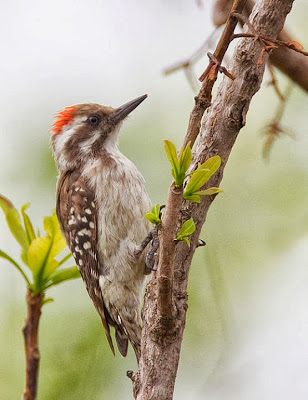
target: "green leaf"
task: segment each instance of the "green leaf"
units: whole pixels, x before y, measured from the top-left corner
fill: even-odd
[[[184,192],[183,196],[185,200],[188,200],[192,202],[199,203],[201,202],[200,196],[194,193],[195,194],[190,194],[190,195],[185,192]]]
[[[156,225],[161,223],[160,214],[160,206],[159,204],[155,204],[151,209],[151,212],[146,213],[144,217],[144,218],[149,220],[152,224]]]
[[[168,140],[164,140],[164,146],[165,152],[173,170],[174,170],[175,175],[178,176],[180,171],[180,168],[177,156],[176,148],[174,144],[170,141]]]
[[[149,220],[152,224],[156,225],[160,223],[160,219],[157,218],[156,215],[151,212],[149,212],[144,215],[145,220],[146,219]]]
[[[28,254],[28,263],[29,267],[32,271],[34,276],[38,275],[45,266],[52,243],[52,239],[47,236],[45,237],[41,237],[34,239],[29,247]]]
[[[152,207],[151,211],[158,219],[160,216],[160,205],[158,204],[156,204]]]
[[[44,288],[45,289],[49,288],[50,287],[59,284],[64,281],[69,280],[80,278],[80,273],[77,267],[75,266],[71,266],[73,267],[64,268],[56,271],[52,274],[49,277],[48,282]]]
[[[209,171],[205,171],[197,169],[193,173],[186,187],[184,192],[188,195],[190,195],[194,193],[198,190],[207,182],[209,178],[208,175]]]
[[[61,252],[65,248],[66,244],[65,240],[61,233],[58,221],[54,211],[51,216],[44,218],[44,229],[47,234],[45,237],[38,237],[34,239],[29,247],[28,255],[29,267],[33,271],[35,292],[40,292],[43,288],[43,283],[49,275],[50,275],[59,267],[59,262],[54,257]]]
[[[25,231],[22,225],[20,216],[17,210],[13,205],[8,199],[1,195],[0,196],[0,206],[4,212],[7,223],[10,230],[16,240],[20,245],[22,249],[22,253],[24,254],[24,261],[26,261],[25,255],[28,249],[28,245],[27,236]]]
[[[28,278],[23,270],[19,264],[6,253],[4,251],[0,250],[0,257],[4,258],[5,259],[10,262],[13,266],[17,268],[17,269],[21,274],[25,280],[28,286],[30,286],[30,282]]]
[[[54,302],[54,299],[52,298],[45,298],[44,300],[43,298],[42,305],[43,305]]]
[[[6,213],[9,209],[14,208],[14,207],[10,200],[5,197],[6,196],[0,195],[0,205],[5,215]]]
[[[211,172],[211,176],[217,171],[221,164],[221,160],[220,156],[216,155],[218,156],[214,156],[205,161],[200,167],[202,169],[209,169]]]
[[[183,175],[183,179],[184,181],[186,171],[187,171],[191,163],[192,159],[192,151],[190,145],[191,142],[189,142],[186,146],[184,152],[182,148],[181,149],[179,160],[179,162],[181,173]]]
[[[178,188],[182,186],[185,175],[184,176],[181,172],[181,167],[178,160],[177,155],[176,148],[172,142],[168,140],[164,140],[164,148],[168,159],[172,167],[172,175],[174,179],[175,183],[175,186]]]
[[[187,177],[194,175],[195,173],[200,171],[201,172],[209,171],[209,169],[199,169],[200,165],[199,165],[198,169],[186,174],[186,178]]]
[[[66,247],[66,242],[61,232],[56,214],[54,211],[50,217],[45,217],[43,223],[44,229],[51,241],[50,247],[47,255],[46,262],[42,276],[43,278],[48,276],[55,271],[55,270],[60,264],[53,258],[58,254]]]
[[[202,196],[206,196],[215,194],[223,192],[224,191],[216,187],[211,187],[211,188],[204,190],[195,192],[196,195]]]
[[[194,233],[196,226],[195,228],[195,224],[192,218],[191,218],[185,222],[184,223],[181,228],[179,232],[177,233],[176,240],[182,240],[188,236],[189,236]]]
[[[186,146],[185,149],[181,148],[180,153],[178,159],[176,148],[171,141],[165,140],[164,142],[164,146],[167,157],[172,167],[172,175],[174,179],[175,183],[175,187],[180,188],[183,184],[186,175],[185,175],[191,163],[192,157],[192,153],[190,145],[190,141]]]
[[[21,211],[25,228],[28,244],[30,245],[31,243],[36,237],[34,229],[29,217],[26,213],[25,210],[31,205],[28,203],[24,205],[23,205],[21,209]]]
[[[60,262],[59,260],[58,267],[65,263],[72,255],[72,253],[68,253]]]
[[[192,172],[192,175],[187,185],[184,193],[186,196],[190,196],[200,189],[211,177],[217,170],[221,164],[221,160],[219,156],[214,156],[206,161],[206,162],[200,165],[196,170]]]

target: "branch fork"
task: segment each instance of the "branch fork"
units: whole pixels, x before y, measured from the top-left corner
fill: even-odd
[[[210,60],[209,64],[205,71],[203,73],[199,78],[199,82],[203,82],[205,78],[209,75],[209,79],[213,80],[216,79],[217,74],[218,72],[222,73],[228,77],[233,80],[235,79],[235,76],[232,74],[223,66],[221,64],[217,59],[212,53],[208,52],[207,55]]]

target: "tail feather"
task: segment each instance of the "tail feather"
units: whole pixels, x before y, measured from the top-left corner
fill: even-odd
[[[126,357],[127,353],[128,343],[129,340],[131,344],[135,353],[138,363],[140,358],[141,353],[140,342],[139,340],[137,341],[130,337],[129,334],[123,334],[122,330],[118,328],[116,328],[115,332],[115,336],[117,344],[118,349],[122,356]]]
[[[117,345],[119,351],[123,357],[126,357],[127,353],[128,345],[128,340],[127,336],[122,334],[122,332],[118,329],[116,327],[115,332],[115,337]]]
[[[102,310],[99,310],[99,314],[100,314],[104,329],[108,342],[109,345],[114,356],[115,356],[115,351],[112,339],[110,333],[110,328],[108,322],[109,315],[106,309]],[[103,314],[103,318],[102,316]]]
[[[133,348],[137,359],[139,362],[140,356],[141,326],[136,317],[136,319],[131,316],[128,318],[122,318],[119,312],[115,306],[110,304],[109,303],[107,308],[103,301],[99,302],[94,300],[97,300],[95,296],[93,296],[93,300],[96,307],[100,315],[103,324],[107,339],[113,355],[115,355],[115,351],[113,343],[110,332],[110,326],[114,327],[115,331],[115,337],[118,349],[120,353],[123,357],[126,357],[128,348],[128,341],[130,342]]]
[[[140,343],[137,343],[131,340],[130,342],[132,346],[136,356],[138,362],[138,364],[140,359],[141,353],[141,348]]]
[[[135,320],[134,322],[124,321],[121,317],[118,311],[117,311],[114,306],[113,311],[116,311],[116,316],[115,320],[118,322],[112,321],[115,328],[115,336],[117,344],[119,351],[124,358],[127,354],[128,341],[130,342],[133,348],[136,355],[138,362],[140,358],[140,349],[141,331],[141,327]]]

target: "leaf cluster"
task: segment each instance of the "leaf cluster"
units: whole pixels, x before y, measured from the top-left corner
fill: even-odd
[[[199,203],[201,202],[200,196],[204,196],[216,194],[222,192],[222,190],[216,187],[212,187],[208,189],[204,190],[200,190],[218,169],[220,167],[221,161],[220,156],[214,156],[206,160],[203,164],[199,164],[198,168],[190,173],[191,176],[188,182],[183,195],[184,199],[194,202]]]
[[[190,177],[183,194],[184,199],[194,202],[200,203],[200,196],[213,195],[223,191],[215,186],[205,190],[200,190],[216,171],[220,168],[221,160],[219,156],[215,156],[210,158],[203,163],[199,165],[197,169],[189,173],[187,172],[191,164],[192,158],[192,152],[189,141],[185,148],[181,147],[178,157],[175,145],[170,140],[165,140],[164,145],[165,151],[172,168],[171,172],[174,179],[175,188],[181,188],[186,178]]]
[[[190,241],[188,238],[188,236],[192,235],[196,229],[195,224],[192,217],[190,219],[183,223],[183,224],[180,230],[177,234],[176,239],[178,241],[184,241],[189,247],[190,245]]]
[[[4,213],[8,227],[21,248],[21,259],[23,263],[28,269],[24,268],[15,260],[2,250],[0,250],[0,256],[10,262],[20,272],[33,294],[37,294],[52,286],[56,285],[64,281],[81,277],[76,266],[58,269],[59,267],[71,257],[71,252],[58,262],[55,257],[65,249],[66,243],[60,229],[55,211],[49,216],[43,218],[43,226],[45,233],[42,237],[39,231],[35,232],[33,225],[26,211],[30,204],[26,204],[21,207],[21,217],[18,211],[8,199],[0,194],[0,206]],[[31,276],[29,278],[29,271]]]
[[[164,140],[164,148],[168,159],[170,163],[172,168],[171,172],[174,179],[176,189],[182,187],[184,181],[186,177],[186,173],[191,163],[192,159],[192,151],[190,145],[190,141],[185,148],[181,147],[180,152],[178,157],[175,145],[169,140]]]
[[[159,204],[155,204],[151,209],[151,212],[146,213],[144,216],[144,218],[149,220],[152,224],[157,225],[161,223],[160,210],[161,209]]]
[[[191,172],[188,171],[192,161],[192,150],[189,142],[184,149],[182,146],[178,155],[174,144],[168,140],[164,140],[164,146],[165,152],[172,168],[171,172],[174,179],[174,184],[176,188],[182,188],[186,178],[189,178],[184,190],[183,195],[184,199],[193,202],[200,203],[201,197],[216,194],[223,191],[217,187],[212,187],[202,190],[202,188],[219,168],[221,164],[221,160],[220,156],[214,156],[210,158],[203,163],[199,165],[197,169]],[[193,219],[191,218],[183,224],[179,232],[178,232],[175,240],[185,241],[189,247],[190,246],[190,242],[188,238],[195,230],[195,225]],[[148,213],[146,218],[150,219],[150,213]]]

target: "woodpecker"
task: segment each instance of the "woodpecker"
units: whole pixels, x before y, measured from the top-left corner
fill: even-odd
[[[51,129],[51,146],[59,173],[57,184],[57,197],[56,210],[59,223],[82,277],[89,295],[101,318],[111,350],[115,354],[113,343],[110,332],[110,326],[114,327],[117,346],[122,356],[126,356],[129,339],[138,359],[140,355],[141,321],[140,312],[140,302],[145,274],[145,253],[140,254],[140,244],[150,230],[149,222],[142,217],[150,208],[151,203],[145,187],[145,181],[135,165],[119,151],[117,141],[122,122],[148,95],[143,95],[115,109],[97,104],[81,104],[68,107],[57,114]]]

